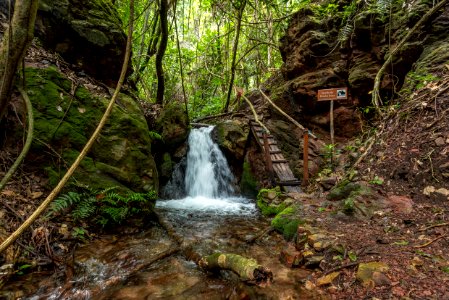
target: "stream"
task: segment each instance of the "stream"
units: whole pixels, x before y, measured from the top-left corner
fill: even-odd
[[[286,244],[281,235],[272,233],[262,237],[254,243],[246,242],[269,226],[269,221],[260,215],[253,200],[240,197],[233,188],[235,180],[222,153],[210,137],[211,127],[193,129],[189,137],[189,149],[185,171],[175,173],[171,183],[171,191],[164,191],[170,200],[158,200],[156,207],[158,213],[171,223],[178,234],[182,235],[186,241],[193,244],[196,251],[202,255],[207,255],[216,252],[233,253],[256,259],[260,264],[272,269],[274,282],[264,288],[240,282],[238,276],[229,271],[221,271],[215,274],[204,272],[178,252],[153,262],[160,254],[176,247],[176,242],[171,240],[163,228],[155,226],[134,234],[105,235],[77,248],[74,254],[74,266],[73,275],[56,278],[49,273],[33,273],[16,278],[0,292],[0,299],[28,299],[32,300],[45,299],[322,299],[315,293],[303,289],[303,282],[311,272],[304,269],[289,269],[279,262],[279,253]],[[179,187],[173,188],[173,182],[178,183]]]

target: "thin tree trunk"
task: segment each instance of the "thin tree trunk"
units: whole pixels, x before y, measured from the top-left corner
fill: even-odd
[[[185,106],[185,112],[188,120],[189,120],[188,105],[188,100],[186,94],[185,88],[184,81],[182,58],[181,54],[179,38],[178,29],[176,18],[176,7],[175,5],[174,14],[174,20],[176,36],[177,47],[179,62],[180,69],[181,83],[182,87],[183,95]]]
[[[160,26],[161,38],[158,50],[156,56],[156,73],[158,81],[157,88],[157,94],[156,103],[163,105],[164,100],[165,82],[163,66],[163,58],[167,47],[168,37],[168,22],[167,18],[168,12],[168,0],[160,0]]]
[[[152,24],[151,37],[148,46],[144,61],[143,62],[140,66],[137,73],[136,77],[134,80],[134,85],[135,85],[140,81],[141,77],[147,66],[151,57],[155,55],[157,51],[157,44],[159,40],[160,35],[160,31],[158,26],[159,24],[159,14],[158,12],[155,16],[153,26]]]
[[[228,90],[226,102],[224,109],[224,112],[227,112],[228,110],[234,82],[236,66],[236,58],[241,28],[241,23],[243,15],[244,10],[246,5],[246,0],[244,0],[241,4],[238,10],[237,21],[236,30],[236,34],[234,42],[232,57],[231,68],[231,76],[230,78]]]
[[[14,10],[12,21],[5,32],[2,43],[0,47],[0,74],[1,78],[0,93],[0,120],[3,118],[9,101],[15,75],[18,66],[25,54],[27,48],[33,37],[34,25],[38,7],[38,0],[16,0]]]

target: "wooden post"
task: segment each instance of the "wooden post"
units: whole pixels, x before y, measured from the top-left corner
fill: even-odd
[[[274,181],[272,161],[271,158],[270,149],[268,141],[267,133],[264,130],[263,134],[264,148],[266,164],[267,171],[269,175],[269,179],[271,184],[273,185]]]
[[[308,146],[309,148],[308,141],[308,129],[306,128],[304,132],[303,151],[303,185],[307,185],[308,183],[309,178],[308,161]]]
[[[331,144],[331,166],[333,172],[333,167],[334,149],[335,144],[334,137],[334,102],[332,99],[330,102],[330,126]]]

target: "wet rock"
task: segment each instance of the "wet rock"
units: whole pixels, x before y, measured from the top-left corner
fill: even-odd
[[[155,130],[161,135],[163,143],[163,147],[164,151],[171,153],[175,153],[185,142],[187,138],[189,131],[189,122],[185,113],[185,110],[182,104],[173,101],[166,105],[163,109],[161,113],[158,117],[155,122]]]
[[[270,200],[274,200],[277,196],[277,193],[274,191],[269,191],[267,194],[267,198]]]
[[[395,195],[387,197],[388,204],[393,210],[394,212],[399,213],[403,213],[408,214],[412,212],[414,203],[412,199],[406,196],[402,196]]]
[[[290,268],[295,267],[300,265],[302,261],[302,254],[301,252],[296,250],[296,249],[292,244],[288,244],[288,246],[283,249],[280,254],[280,261],[286,266]]]
[[[389,284],[389,280],[383,273],[389,270],[388,265],[382,262],[371,262],[367,263],[360,263],[356,275],[356,279],[360,281],[363,285],[367,287],[371,287],[383,285],[388,281]]]
[[[331,284],[341,273],[342,272],[333,272],[329,274],[328,274],[317,279],[316,284],[318,286],[322,286]]]
[[[228,160],[238,161],[242,162],[245,152],[245,146],[248,138],[249,132],[249,127],[247,124],[237,120],[227,120],[227,121],[219,123],[216,125],[212,133],[212,136],[214,140],[220,147],[228,158]]]

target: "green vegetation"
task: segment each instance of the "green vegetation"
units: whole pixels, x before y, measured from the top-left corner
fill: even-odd
[[[296,214],[297,207],[290,206],[286,208],[276,215],[276,217],[272,220],[271,225],[273,228],[282,233],[285,239],[290,240],[296,235],[298,226],[304,223]]]
[[[261,211],[264,216],[270,216],[278,214],[286,208],[286,205],[282,202],[276,204],[272,202],[274,201],[270,201],[269,196],[272,196],[273,200],[281,195],[280,189],[281,188],[277,187],[276,188],[270,189],[261,189],[258,194],[257,197],[257,205],[258,207]]]
[[[92,224],[98,224],[104,227],[116,224],[120,224],[135,217],[141,217],[151,213],[157,196],[156,192],[138,193],[128,193],[124,195],[115,192],[115,188],[110,188],[102,190],[95,190],[88,187],[85,187],[76,192],[72,191],[62,195],[53,201],[49,208],[48,217],[53,217],[59,213],[69,211],[71,216],[75,222],[86,222]],[[81,237],[85,235],[84,229],[79,228],[74,232],[74,236]]]

